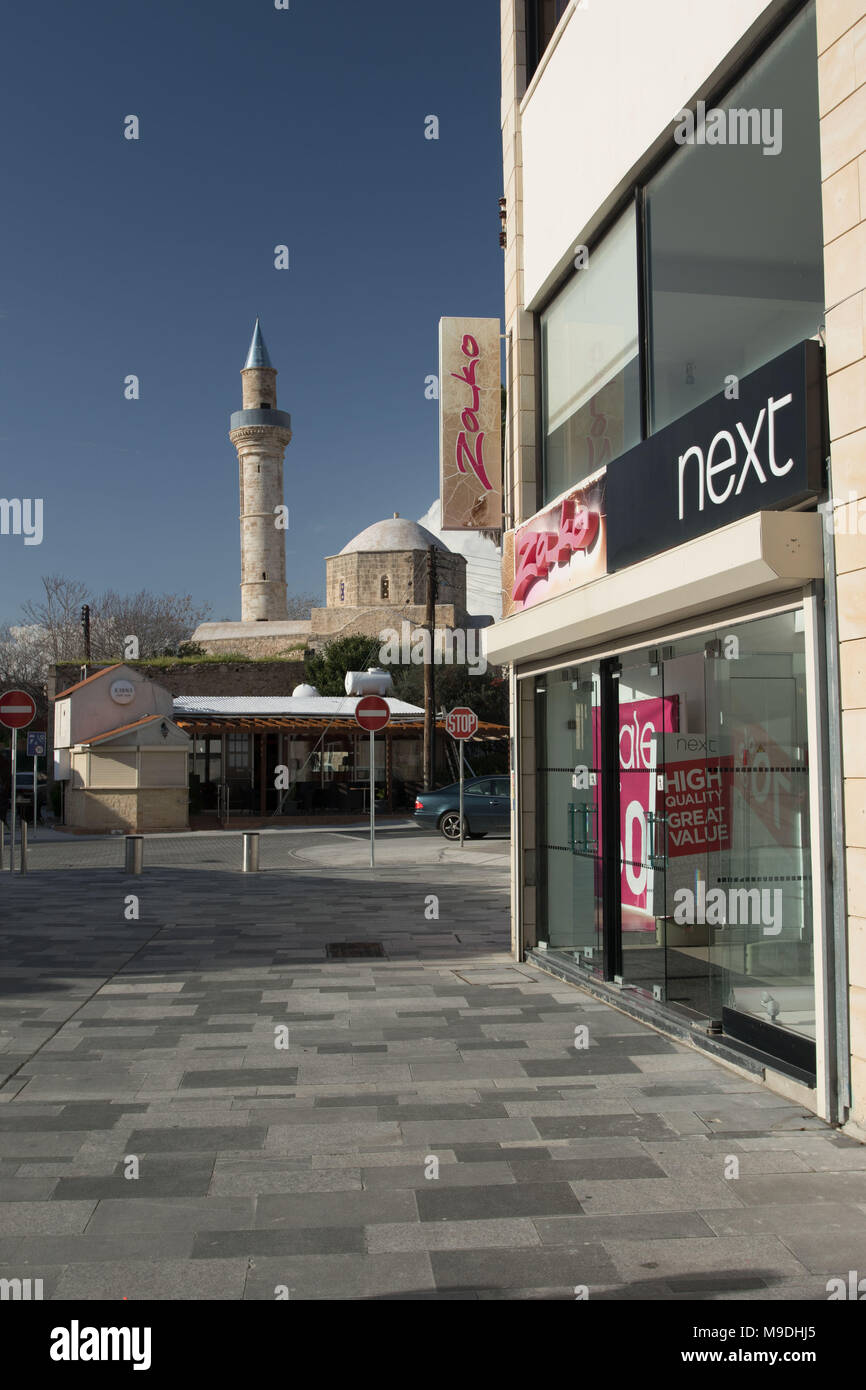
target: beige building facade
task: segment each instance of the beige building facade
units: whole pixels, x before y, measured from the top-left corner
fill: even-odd
[[[130,833],[185,829],[188,825],[188,766],[191,743],[188,735],[174,723],[172,694],[129,666],[117,665],[97,672],[55,696],[54,780],[63,786],[63,825],[77,831]]]
[[[487,660],[510,665],[515,748],[513,950],[760,1078],[828,1119],[866,1133],[866,695],[866,355],[866,0],[735,0],[707,8],[623,0],[503,0],[501,29],[508,411],[502,621],[487,631]]]

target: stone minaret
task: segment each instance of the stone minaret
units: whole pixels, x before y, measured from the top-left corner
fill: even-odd
[[[276,409],[276,370],[271,363],[257,318],[247,360],[241,372],[243,387],[243,408],[231,415],[229,438],[236,448],[239,462],[242,618],[245,622],[287,619],[285,564],[285,528],[277,529],[277,510],[283,503],[283,458],[285,449],[292,437],[290,415]]]

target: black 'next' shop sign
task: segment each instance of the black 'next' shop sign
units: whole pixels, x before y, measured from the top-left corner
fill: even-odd
[[[722,392],[610,463],[606,474],[607,562],[610,573],[759,511],[791,505],[821,491],[823,454],[822,423],[822,365],[819,344],[806,340],[739,382],[739,398],[728,400]]]

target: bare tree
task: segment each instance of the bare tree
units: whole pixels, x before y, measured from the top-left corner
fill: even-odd
[[[81,660],[83,653],[80,612],[82,605],[87,602],[87,588],[83,583],[57,575],[42,576],[44,595],[41,600],[28,600],[22,606],[22,613],[29,625],[41,629],[45,635],[50,662]]]
[[[304,620],[309,619],[311,609],[322,606],[321,596],[317,594],[297,594],[287,596],[287,612],[289,620]]]
[[[126,597],[109,589],[91,604],[91,635],[92,653],[95,660],[122,659],[129,637],[136,637],[138,645],[138,655],[143,658],[176,654],[180,645],[189,639],[193,631],[210,613],[210,605],[195,605],[191,595],[156,595],[144,590]]]
[[[52,659],[51,651],[45,630],[38,626],[12,626],[5,624],[0,627],[0,687],[26,690],[37,702],[40,712],[44,712],[45,698],[44,689],[47,671]]]
[[[39,600],[29,600],[22,605],[22,612],[29,626],[43,633],[47,665],[62,661],[82,661],[84,656],[81,608],[86,602],[90,607],[92,660],[102,662],[123,659],[128,637],[136,637],[138,644],[138,655],[142,658],[175,654],[179,646],[190,637],[194,628],[209,615],[210,605],[196,605],[190,595],[157,595],[145,590],[125,597],[110,589],[98,597],[91,596],[85,584],[56,575],[42,577],[43,595]]]

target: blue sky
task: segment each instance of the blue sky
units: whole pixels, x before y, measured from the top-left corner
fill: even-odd
[[[212,604],[212,618],[240,616],[237,465],[227,434],[229,413],[240,407],[241,369],[257,313],[278,374],[278,405],[293,416],[294,437],[286,456],[288,591],[324,591],[324,558],[383,515],[421,516],[438,492],[437,405],[424,399],[424,378],[437,370],[437,324],[441,315],[502,315],[502,271],[497,204],[501,191],[499,1],[292,0],[288,12],[265,0],[88,0],[83,6],[46,0],[6,14],[2,89],[3,273],[0,282],[0,496],[44,498],[44,541],[37,547],[0,535],[0,621],[16,621],[21,601],[38,593],[41,573],[62,573],[100,589],[189,593]],[[140,376],[141,400],[124,400],[124,377]],[[290,247],[291,269],[274,270],[274,246]],[[140,140],[123,139],[124,117],[140,117]],[[423,138],[428,114],[440,117],[440,140]]]

